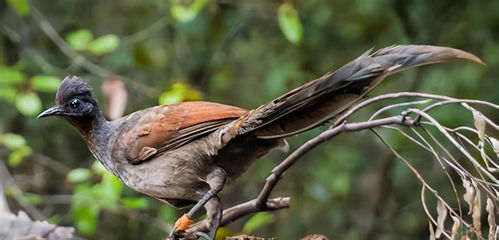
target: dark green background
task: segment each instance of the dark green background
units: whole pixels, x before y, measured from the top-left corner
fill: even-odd
[[[209,1],[192,22],[181,23],[173,18],[170,10],[175,1],[159,0],[144,1],[124,0],[83,0],[65,1],[37,0],[29,3],[29,11],[22,17],[4,1],[0,2],[0,65],[15,68],[29,77],[43,74],[62,78],[69,74],[79,75],[93,86],[99,102],[104,102],[100,89],[102,72],[81,64],[62,52],[41,28],[45,19],[63,39],[77,29],[89,29],[96,37],[112,33],[120,38],[119,47],[114,51],[98,56],[87,51],[80,52],[87,60],[109,71],[122,76],[129,94],[126,113],[158,104],[158,97],[176,82],[186,84],[189,89],[203,92],[202,99],[249,108],[253,108],[348,62],[371,48],[379,48],[396,44],[425,44],[451,46],[474,53],[488,63],[486,67],[461,61],[409,71],[389,78],[372,95],[400,91],[419,91],[447,95],[452,97],[481,99],[495,103],[499,102],[499,90],[496,79],[499,74],[499,1],[409,0],[380,0],[290,1],[298,12],[303,26],[303,35],[300,43],[294,44],[287,40],[279,29],[277,11],[281,1],[239,0]],[[309,233],[321,233],[333,239],[420,239],[428,237],[428,224],[420,200],[420,184],[405,166],[391,154],[370,131],[340,135],[308,154],[287,173],[276,188],[274,196],[292,196],[292,208],[276,212],[272,222],[255,230],[253,235],[283,239],[297,239]],[[78,184],[67,183],[64,175],[43,163],[43,155],[72,168],[89,168],[93,159],[77,132],[57,118],[40,120],[32,116],[21,115],[12,101],[0,99],[0,133],[15,133],[23,135],[33,152],[17,167],[8,167],[22,191],[41,197],[35,208],[62,225],[75,225],[70,200],[54,202],[50,196],[70,196]],[[161,208],[159,202],[149,198],[147,207],[141,210],[115,207],[99,212],[96,233],[81,236],[87,239],[161,239],[165,234],[153,222],[163,213],[162,219],[172,221],[175,217],[169,208]],[[282,152],[274,151],[254,164],[247,174],[223,191],[222,197],[226,207],[255,197],[270,169],[286,156]],[[383,135],[415,165],[447,193],[448,184],[438,166],[429,155],[394,132],[382,130]],[[455,126],[473,123],[471,114],[455,106],[433,113],[444,125]],[[290,139],[291,149],[295,149],[325,128],[321,128]],[[45,108],[53,105],[54,93],[37,92]],[[234,233],[241,233],[246,218],[227,226]],[[30,84],[15,85],[16,94],[30,91]],[[141,197],[137,193],[125,188],[122,197]],[[95,174],[85,184],[92,185],[101,181],[99,175]],[[0,146],[0,157],[6,159],[10,151]],[[19,209],[15,199],[9,198],[13,212]],[[365,119],[369,110],[359,114],[356,119]],[[497,113],[488,117],[497,120]]]

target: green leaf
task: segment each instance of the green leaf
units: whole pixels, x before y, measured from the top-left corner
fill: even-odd
[[[38,75],[39,76],[34,76],[31,81],[31,84],[33,88],[39,91],[52,93],[50,92],[56,92],[59,87],[62,81],[57,78],[52,76]]]
[[[183,101],[184,100],[184,96],[187,91],[187,84],[180,82],[176,82],[178,83],[174,83],[170,89],[162,93],[159,98],[159,103],[160,105],[167,104],[178,103]]]
[[[287,2],[281,5],[278,10],[278,23],[281,31],[288,41],[294,44],[297,44],[301,42],[303,35],[303,30],[299,15],[292,4]]]
[[[124,207],[134,209],[146,209],[149,207],[149,203],[148,199],[141,197],[139,198],[123,198],[121,201],[121,203]]]
[[[100,183],[96,185],[92,188],[93,193],[95,197],[98,201],[96,202],[99,206],[113,210],[117,208],[117,204],[122,192],[123,186],[121,182],[116,177],[109,173],[105,173]]]
[[[100,213],[100,207],[94,204],[82,202],[73,202],[71,207],[72,211],[73,218],[75,225],[79,232],[86,235],[90,235],[95,233],[98,214]]]
[[[66,180],[72,183],[77,183],[86,181],[91,178],[91,173],[89,169],[83,168],[78,168],[71,170],[66,176]]]
[[[26,79],[25,75],[23,73],[12,68],[6,67],[0,67],[0,84],[5,84],[9,85],[21,83]]]
[[[29,156],[32,152],[31,148],[27,146],[23,146],[21,147],[16,149],[16,150],[9,154],[8,160],[8,164],[12,167],[15,167],[19,165],[25,157]]]
[[[110,35],[105,35],[97,38],[93,41],[89,43],[88,48],[88,50],[92,53],[96,55],[103,55],[107,53],[111,52],[117,49],[118,47],[120,42],[119,38],[115,35],[109,34]]]
[[[31,193],[24,193],[22,199],[23,197],[23,201],[24,201],[30,205],[38,205],[42,203],[42,197],[41,199],[40,195]]]
[[[175,215],[176,210],[172,207],[173,206],[162,204],[158,211],[158,217],[163,221],[169,223],[171,223],[176,220],[176,213]]]
[[[207,3],[209,1],[205,0],[193,0],[190,5],[184,5],[178,0],[172,0],[171,3],[172,3],[172,7],[170,8],[170,12],[173,18],[177,21],[183,23],[189,22],[195,19],[203,9]]]
[[[7,4],[12,8],[13,8],[16,13],[21,16],[25,16],[29,14],[30,11],[28,1],[26,0],[6,0]]]
[[[223,227],[219,227],[217,230],[215,238],[215,240],[219,240],[230,239],[230,235],[231,236],[237,235],[237,233],[230,230],[230,229]],[[273,238],[268,238],[271,239]]]
[[[10,86],[6,85],[2,86],[0,86],[0,99],[4,99],[10,102],[14,102],[15,100],[16,95],[17,91],[16,89]]]
[[[269,213],[263,212],[261,212],[254,215],[244,224],[243,228],[243,232],[248,233],[250,233],[255,230],[265,225],[274,221],[275,220],[275,216]]]
[[[198,101],[202,99],[203,97],[203,93],[197,90],[190,89],[186,91],[184,95],[184,101]]]
[[[78,51],[81,51],[86,50],[89,44],[93,39],[93,35],[91,31],[87,29],[81,29],[74,31],[66,35],[66,40],[70,46],[74,49]]]
[[[31,116],[36,114],[40,112],[42,107],[41,101],[37,94],[36,94],[32,92],[27,92],[29,93],[22,93],[17,95],[15,101],[16,108],[24,115],[27,116]]]
[[[101,175],[108,173],[104,166],[103,167],[102,163],[96,160],[92,165],[91,168],[94,173]]]
[[[59,224],[61,220],[61,216],[57,214],[56,214],[52,216],[47,219],[48,222],[52,224],[58,225]]]
[[[1,135],[0,136],[0,143],[4,145],[9,148],[9,149],[14,150],[21,147],[26,145],[26,140],[20,135],[12,133],[5,133]]]

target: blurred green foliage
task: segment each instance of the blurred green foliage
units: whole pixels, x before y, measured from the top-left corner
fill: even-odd
[[[18,209],[25,204],[35,205],[46,218],[59,224],[76,226],[79,234],[88,239],[159,239],[165,236],[166,224],[172,224],[182,212],[131,190],[96,163],[77,132],[57,119],[36,120],[35,115],[52,104],[56,90],[64,76],[71,74],[79,75],[93,86],[100,103],[104,102],[99,88],[104,76],[115,75],[122,77],[129,92],[127,112],[154,105],[201,99],[252,108],[342,65],[373,47],[378,48],[395,44],[429,44],[450,46],[463,49],[482,57],[488,66],[484,67],[462,62],[429,67],[400,74],[383,83],[373,94],[400,91],[422,91],[464,98],[476,98],[498,103],[499,99],[496,80],[499,73],[499,1],[346,0],[328,1],[311,0],[307,1],[214,1],[210,0],[92,1],[7,0],[0,2],[0,158],[6,161],[22,192],[12,191],[11,209]],[[397,161],[369,131],[339,136],[308,154],[288,172],[278,185],[275,196],[292,196],[292,208],[272,213],[260,213],[238,221],[219,231],[220,235],[243,233],[286,239],[298,239],[308,233],[321,233],[334,239],[421,239],[428,235],[427,221],[419,200],[420,186],[404,165]],[[226,188],[222,195],[224,206],[228,207],[255,197],[269,171],[286,156],[276,150],[256,163],[246,175]],[[395,132],[381,131],[382,135],[429,177],[442,187],[444,194],[450,188],[429,156]],[[472,123],[472,116],[465,116],[458,107],[432,112],[442,123],[453,126]],[[292,150],[325,128],[320,128],[290,139]],[[367,112],[357,114],[358,119],[365,119]],[[499,116],[489,115],[497,121]]]

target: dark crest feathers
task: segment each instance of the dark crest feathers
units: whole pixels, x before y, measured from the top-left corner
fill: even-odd
[[[79,79],[79,77],[72,75],[68,75],[70,76],[65,77],[60,86],[57,92],[55,101],[58,106],[73,98],[79,96],[92,98],[92,88],[86,83]]]

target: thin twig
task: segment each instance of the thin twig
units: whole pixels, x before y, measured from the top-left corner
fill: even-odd
[[[406,97],[410,97],[425,98],[443,100],[458,100],[458,99],[445,96],[433,94],[414,92],[399,92],[393,93],[385,94],[370,98],[354,106],[349,110],[336,119],[332,125],[334,127],[340,124],[353,114],[366,106],[376,102],[388,99],[401,98]],[[459,99],[462,102],[477,104],[488,106],[499,110],[499,105],[494,104],[489,102],[479,100],[463,99]]]
[[[221,226],[223,226],[249,214],[264,211],[273,211],[290,207],[290,197],[281,197],[277,198],[268,199],[263,207],[257,206],[257,199],[251,200],[228,209],[223,212],[223,217],[221,221]],[[204,220],[191,227],[189,231],[196,232],[203,232],[208,230],[206,222],[208,221]]]
[[[272,191],[278,182],[283,173],[290,167],[300,158],[306,153],[320,144],[343,132],[349,132],[375,128],[387,125],[391,125],[395,124],[400,125],[413,126],[416,124],[412,120],[403,118],[402,116],[395,116],[386,118],[363,122],[357,123],[342,124],[334,128],[327,130],[316,137],[308,141],[290,155],[282,162],[272,170],[270,175],[267,178],[264,186],[257,199],[257,204],[260,206],[264,206],[266,199],[268,199]]]

